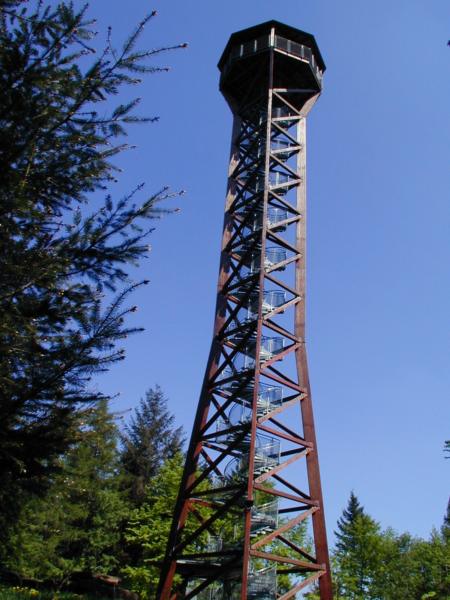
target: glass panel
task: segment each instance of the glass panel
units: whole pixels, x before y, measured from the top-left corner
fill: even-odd
[[[257,416],[262,417],[266,415],[282,404],[283,394],[283,389],[279,386],[274,386],[266,384],[261,383],[259,392],[258,396],[257,409]]]
[[[260,358],[263,360],[267,360],[276,354],[280,353],[284,348],[285,342],[284,338],[280,337],[261,337]]]
[[[251,512],[251,534],[252,536],[265,534],[275,530],[278,524],[278,500],[258,506],[253,506]]]
[[[277,247],[267,247],[266,250],[264,263],[266,268],[268,268],[287,259],[287,250]]]
[[[281,208],[275,207],[269,207],[267,216],[267,220],[269,225],[273,225],[277,223],[285,220],[288,218],[288,214],[287,210]]]
[[[248,600],[275,600],[276,596],[277,584],[276,567],[270,567],[249,574],[247,596]]]

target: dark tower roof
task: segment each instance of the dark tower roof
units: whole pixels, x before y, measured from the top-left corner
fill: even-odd
[[[313,52],[317,62],[322,72],[327,69],[317,44],[313,35],[298,29],[292,27],[275,20],[270,20],[252,27],[241,30],[232,34],[226,46],[218,63],[218,68],[222,71],[227,59],[229,53],[232,47],[248,40],[257,38],[267,32],[274,26],[276,33],[293,41],[304,45],[310,48]]]
[[[273,20],[249,28],[236,32],[231,35],[218,64],[220,71],[220,89],[233,112],[238,111],[242,102],[249,102],[255,95],[260,95],[269,85],[277,89],[288,89],[292,90],[286,99],[298,109],[304,106],[310,97],[321,94],[325,64],[313,35]]]

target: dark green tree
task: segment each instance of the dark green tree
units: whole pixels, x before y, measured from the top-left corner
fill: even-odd
[[[2,512],[0,541],[28,493],[42,490],[63,453],[74,439],[79,406],[105,397],[89,384],[90,377],[123,358],[123,351],[118,345],[123,338],[139,329],[125,325],[127,315],[135,309],[127,304],[127,297],[139,284],[128,279],[128,265],[137,264],[148,252],[146,238],[151,230],[150,221],[165,212],[156,205],[170,195],[167,189],[141,197],[141,184],[130,194],[117,200],[109,196],[99,205],[99,197],[115,179],[118,169],[111,160],[130,146],[122,142],[128,123],[151,121],[134,115],[138,99],[111,107],[110,98],[130,86],[138,84],[143,74],[166,70],[147,62],[169,48],[140,50],[136,47],[140,34],[156,13],[145,18],[119,50],[114,48],[109,34],[104,48],[97,53],[93,47],[95,34],[85,8],[77,12],[71,2],[48,3],[13,0],[0,3],[0,306],[0,496]],[[96,193],[96,210],[87,206],[92,194]]]
[[[60,471],[54,478],[44,498],[33,497],[24,508],[6,546],[3,561],[6,567],[20,576],[52,581],[55,586],[61,586],[76,573],[109,573],[117,569],[121,554],[119,545],[121,524],[128,512],[126,504],[120,495],[118,470],[119,456],[117,447],[118,433],[113,416],[109,413],[106,401],[102,401],[95,406],[86,410],[79,418],[78,439],[60,462]]]
[[[379,598],[373,592],[373,581],[377,576],[380,563],[381,534],[379,524],[366,514],[354,493],[352,492],[347,506],[337,524],[336,539],[336,554],[337,569],[335,576],[338,597],[350,600],[366,600]]]
[[[450,548],[450,498],[447,504],[447,506],[443,524],[441,529],[441,533],[444,540],[449,546]]]
[[[337,530],[335,533],[337,541],[336,544],[336,549],[339,551],[345,551],[350,547],[354,547],[354,541],[353,537],[352,526],[358,516],[364,515],[364,510],[353,491],[352,491],[347,505],[337,523]]]
[[[181,427],[174,428],[174,417],[168,409],[167,399],[159,386],[155,386],[147,391],[144,397],[140,402],[129,422],[125,427],[122,436],[122,455],[121,460],[124,471],[124,481],[133,502],[137,505],[141,505],[146,493],[146,487],[150,480],[155,477],[165,460],[172,458],[180,452],[184,441],[183,431]]]

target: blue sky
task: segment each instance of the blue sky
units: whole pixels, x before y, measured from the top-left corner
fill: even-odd
[[[139,307],[132,324],[145,325],[146,332],[127,340],[127,359],[98,380],[99,387],[112,394],[121,393],[113,408],[120,410],[135,406],[147,388],[159,382],[169,398],[178,423],[190,431],[211,339],[232,116],[218,90],[217,61],[231,32],[274,18],[314,34],[327,65],[323,94],[308,118],[308,266],[307,341],[327,522],[330,535],[352,489],[372,516],[384,525],[425,537],[442,522],[448,496],[450,460],[446,462],[442,451],[444,440],[450,438],[448,346],[449,246],[449,125],[450,5],[447,0],[380,0],[376,2],[320,0],[250,1],[165,0],[116,2],[96,0],[89,11],[98,18],[99,32],[113,26],[113,38],[120,42],[145,13],[157,8],[158,16],[143,34],[142,48],[188,42],[188,49],[166,54],[163,63],[172,66],[170,73],[150,76],[135,93],[143,98],[141,112],[160,116],[159,123],[130,129],[130,141],[139,147],[119,160],[125,171],[114,191],[118,195],[144,180],[150,192],[166,184],[188,193],[170,204],[183,210],[156,223],[150,258],[134,276],[152,280],[135,298]]]

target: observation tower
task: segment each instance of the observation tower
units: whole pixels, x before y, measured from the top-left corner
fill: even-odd
[[[159,600],[189,599],[208,600],[281,600],[300,598],[317,585],[321,600],[332,600],[331,582],[317,449],[305,346],[306,153],[306,117],[321,92],[325,65],[313,36],[274,20],[232,34],[219,62],[221,90],[233,113],[232,147],[230,156],[214,333],[164,562],[157,596]]]

